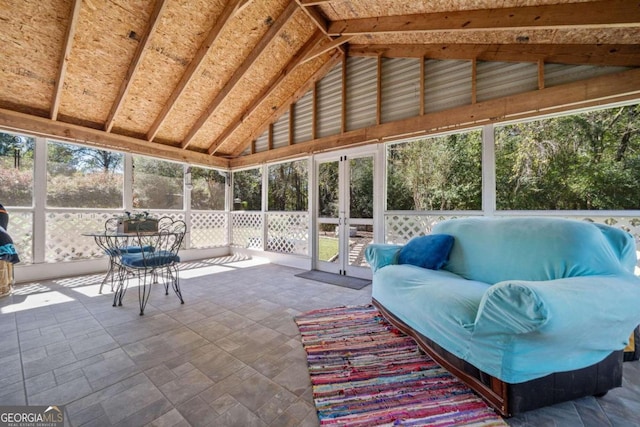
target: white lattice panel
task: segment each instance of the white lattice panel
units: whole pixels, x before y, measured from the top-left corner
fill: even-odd
[[[95,258],[104,256],[92,237],[83,236],[82,233],[104,230],[104,224],[106,220],[122,213],[118,212],[47,212],[46,217],[46,235],[45,262],[56,262]]]
[[[8,232],[12,239],[22,263],[28,264],[33,262],[33,255],[32,251],[33,243],[33,229],[32,225],[33,219],[33,214],[29,212],[9,212],[9,217]]]
[[[262,249],[263,222],[263,213],[255,213],[243,212],[241,213],[232,213],[232,246],[256,249]]]
[[[266,250],[270,251],[301,255],[308,255],[309,225],[309,215],[305,212],[294,212],[288,213],[282,212],[280,213],[268,213],[267,216],[268,237]]]
[[[435,224],[443,220],[461,216],[434,215],[388,214],[385,217],[385,242],[395,244],[403,244],[415,236],[427,234]],[[605,224],[625,230],[634,236],[638,248],[640,248],[640,217],[631,217],[597,216],[557,215],[559,217],[593,222]],[[640,267],[640,258],[637,263]],[[552,217],[556,215],[544,215]]]
[[[385,242],[392,244],[401,244],[405,243],[413,237],[428,234],[435,224],[444,220],[461,216],[459,215],[454,216],[452,215],[402,214],[387,214],[385,217]]]
[[[199,212],[191,214],[191,223],[190,236],[191,238],[190,247],[198,249],[219,247],[228,245],[228,217],[226,213],[222,212]]]

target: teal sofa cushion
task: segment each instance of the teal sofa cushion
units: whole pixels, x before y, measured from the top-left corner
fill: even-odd
[[[493,284],[506,280],[551,280],[570,277],[619,274],[626,268],[619,258],[620,253],[632,251],[635,259],[635,245],[631,236],[624,232],[610,227],[603,234],[602,228],[589,222],[555,218],[489,218],[480,217],[444,221],[434,226],[433,233],[442,233],[454,235],[455,241],[448,262],[444,268],[465,278]],[[618,248],[613,248],[609,242],[618,239]]]

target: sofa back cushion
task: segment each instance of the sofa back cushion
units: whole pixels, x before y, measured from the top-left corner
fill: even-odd
[[[620,230],[583,221],[554,218],[495,218],[477,217],[443,221],[435,225],[432,232],[453,235],[455,240],[449,259],[444,269],[466,278],[492,284],[506,280],[551,280],[569,277],[596,275],[618,274],[632,265],[631,256],[635,261],[635,243],[631,235]]]

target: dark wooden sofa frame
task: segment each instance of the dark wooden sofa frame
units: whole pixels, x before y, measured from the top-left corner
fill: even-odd
[[[622,385],[622,368],[623,350],[613,352],[601,362],[582,369],[551,374],[542,378],[516,384],[507,383],[483,372],[474,366],[450,353],[428,338],[410,327],[390,312],[374,298],[372,302],[386,319],[398,329],[415,339],[422,350],[441,366],[461,380],[479,395],[502,416],[509,417],[530,410],[586,396],[601,396],[611,389]]]

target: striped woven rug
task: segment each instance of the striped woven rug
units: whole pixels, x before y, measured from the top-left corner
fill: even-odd
[[[313,388],[313,396],[321,426],[378,426],[382,425],[413,426],[506,426],[505,422],[465,385],[439,366],[419,350],[415,341],[389,324],[373,306],[359,306],[316,310],[299,316],[295,320],[301,333],[303,345],[307,353],[309,371]]]

